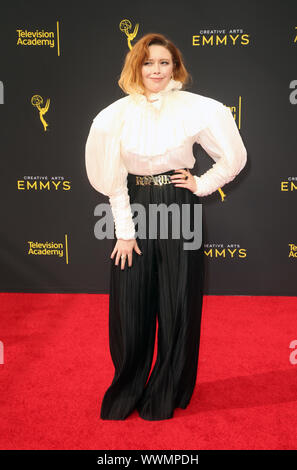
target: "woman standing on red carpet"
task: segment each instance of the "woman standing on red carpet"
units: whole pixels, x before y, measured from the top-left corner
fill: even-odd
[[[182,55],[176,46],[162,34],[147,34],[141,38],[127,54],[118,84],[127,95],[112,103],[97,114],[92,123],[86,145],[86,168],[89,181],[96,190],[108,196],[115,225],[115,238],[110,260],[109,335],[110,351],[115,370],[113,380],[103,398],[100,415],[102,419],[123,420],[136,408],[143,419],[160,420],[172,418],[175,407],[186,408],[191,398],[195,385],[199,350],[204,274],[203,234],[199,247],[185,250],[185,242],[189,242],[183,231],[185,222],[169,217],[173,221],[165,238],[159,232],[153,237],[150,209],[160,205],[181,209],[187,205],[193,237],[197,236],[196,206],[201,204],[200,197],[209,195],[235,178],[246,164],[247,154],[230,109],[217,100],[183,90],[190,77],[183,62]],[[194,142],[199,143],[216,163],[200,177],[190,174],[195,162],[192,150]],[[149,378],[153,356],[156,326],[158,317],[158,351],[155,365]],[[135,203],[144,208],[143,217],[132,219],[132,207]],[[179,237],[173,237],[172,230],[179,228]]]

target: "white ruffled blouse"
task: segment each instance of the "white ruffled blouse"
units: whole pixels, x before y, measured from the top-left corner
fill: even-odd
[[[198,94],[182,90],[182,82],[171,79],[165,88],[157,93],[150,93],[149,102],[144,94],[133,93],[117,100],[99,112],[93,120],[86,143],[85,152],[86,172],[91,185],[99,192],[109,197],[114,220],[117,239],[135,239],[135,231],[127,185],[127,174],[147,175],[158,174],[172,169],[193,168],[195,161],[192,149],[195,142],[199,143],[214,161],[212,167],[199,177],[194,175],[198,189],[193,193],[198,196],[209,195],[234,179],[247,163],[247,152],[230,109],[217,100]]]

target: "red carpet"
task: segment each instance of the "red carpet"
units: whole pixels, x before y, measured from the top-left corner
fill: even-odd
[[[113,377],[113,368],[108,347],[108,296],[91,294],[21,294],[1,293],[0,297],[1,305],[0,338],[4,345],[4,364],[0,364],[1,384],[1,399],[0,449],[163,449],[297,449],[296,437],[297,419],[297,366],[290,362],[290,343],[297,338],[297,299],[292,297],[204,296],[201,341],[196,387],[188,409],[176,409],[173,419],[153,422],[140,419],[136,410],[124,421],[100,421],[99,411],[102,398]]]

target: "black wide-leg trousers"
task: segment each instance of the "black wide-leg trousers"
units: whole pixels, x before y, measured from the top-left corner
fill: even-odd
[[[153,204],[178,204],[182,215],[182,204],[190,206],[191,229],[193,230],[194,204],[200,204],[200,199],[187,188],[177,187],[172,183],[160,185],[155,184],[147,185],[136,184],[136,175],[128,174],[128,191],[130,198],[130,204],[137,203],[142,205],[145,209],[146,228],[146,238],[135,237],[142,255],[133,251],[132,267],[128,267],[128,258],[126,258],[125,269],[121,270],[121,261],[115,266],[115,256],[111,261],[109,312],[109,339],[110,351],[115,370],[113,380],[103,397],[100,414],[102,419],[123,420],[136,408],[141,418],[149,420],[160,420],[172,418],[175,407],[186,408],[191,398],[196,382],[200,337],[204,273],[203,234],[201,248],[186,250],[183,244],[192,240],[184,238],[182,231],[183,220],[180,215],[180,238],[172,237],[169,210],[168,237],[163,239],[158,234],[157,238],[149,238],[149,206]],[[157,319],[158,319],[157,356],[154,367],[149,378],[153,358]],[[175,174],[173,169],[161,175]],[[118,240],[114,239],[113,248]]]

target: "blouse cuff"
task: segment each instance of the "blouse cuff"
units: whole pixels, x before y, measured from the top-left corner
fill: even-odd
[[[217,162],[212,168],[207,171],[200,177],[193,175],[195,179],[196,183],[196,191],[193,193],[198,196],[206,196],[211,194],[217,190],[233,180],[242,169],[238,169],[232,171],[232,168],[228,168],[219,162]],[[241,164],[242,168],[246,165],[244,163]],[[245,161],[243,157],[242,162],[243,162]]]
[[[110,203],[115,225],[116,238],[119,239],[129,240],[135,238],[135,226],[133,221],[132,212],[130,204],[130,199],[128,193],[127,188],[124,188],[116,194],[109,197],[109,201]]]

